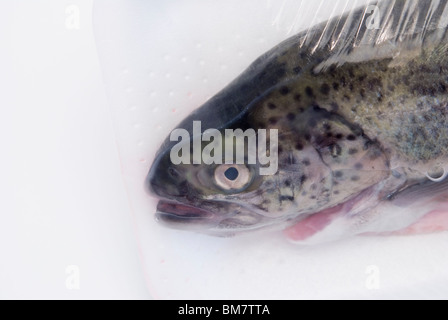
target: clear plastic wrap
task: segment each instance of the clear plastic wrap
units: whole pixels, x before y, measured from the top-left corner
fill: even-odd
[[[97,0],[94,9],[94,22],[97,46],[112,114],[125,185],[129,199],[147,282],[153,296],[157,298],[286,299],[311,298],[361,298],[446,297],[447,261],[444,257],[448,234],[436,234],[427,236],[374,238],[363,237],[316,247],[296,247],[287,243],[279,232],[228,239],[212,238],[208,236],[165,229],[153,220],[157,200],[149,198],[142,186],[157,150],[172,130],[194,110],[203,104],[233,80],[257,58],[291,36],[300,34],[298,43],[316,58],[324,48],[331,46],[324,60],[316,65],[316,73],[334,64],[388,56],[396,57],[396,63],[406,63],[406,56],[399,57],[403,45],[408,53],[445,37],[446,1],[387,1],[369,5],[367,1],[243,1],[214,2],[200,1],[159,3],[154,1],[110,1]]]

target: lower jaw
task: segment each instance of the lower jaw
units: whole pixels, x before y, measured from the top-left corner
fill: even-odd
[[[163,212],[157,212],[155,216],[157,222],[162,225],[171,229],[191,231],[200,232],[209,228],[212,224],[210,220],[198,217],[189,217]]]
[[[198,208],[180,203],[160,200],[157,207],[156,220],[161,224],[174,229],[185,230],[200,230],[206,228],[211,225],[214,225],[214,221],[216,217],[214,213]]]

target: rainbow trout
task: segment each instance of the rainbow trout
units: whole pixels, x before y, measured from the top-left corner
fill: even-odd
[[[161,223],[170,227],[221,236],[228,236],[247,231],[271,229],[284,229],[289,238],[298,242],[324,242],[357,234],[422,233],[448,229],[448,182],[445,178],[448,172],[448,0],[398,0],[375,3],[332,19],[286,40],[256,60],[241,76],[183,121],[163,145],[158,153],[146,180],[147,189],[159,198],[156,216]],[[229,130],[242,134],[244,156],[237,159],[232,152],[236,137],[229,134]],[[173,162],[173,154],[181,157]]]

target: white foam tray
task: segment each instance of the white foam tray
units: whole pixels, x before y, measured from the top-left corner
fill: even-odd
[[[155,223],[154,216],[156,201],[143,192],[143,182],[158,147],[173,128],[192,111],[221,89],[241,72],[257,57],[284,39],[330,16],[351,9],[368,1],[287,1],[251,0],[208,1],[204,0],[178,1],[97,0],[94,5],[94,25],[96,41],[114,123],[124,179],[132,212],[147,284],[153,297],[167,299],[296,299],[309,298],[448,298],[448,233],[408,237],[359,237],[335,243],[313,247],[300,247],[289,244],[280,233],[273,233],[224,239],[167,229]]]

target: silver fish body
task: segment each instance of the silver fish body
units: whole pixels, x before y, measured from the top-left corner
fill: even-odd
[[[278,129],[279,139],[275,155],[278,159],[278,171],[272,175],[262,176],[258,173],[261,165],[247,163],[231,168],[239,172],[239,177],[228,181],[230,187],[226,187],[227,170],[233,166],[222,164],[186,164],[174,165],[169,156],[175,143],[167,139],[157,155],[146,181],[147,189],[160,198],[157,219],[167,226],[218,235],[232,235],[243,231],[285,227],[316,220],[323,231],[334,220],[332,231],[322,241],[354,234],[373,232],[391,232],[407,228],[431,211],[440,209],[448,198],[448,183],[443,180],[448,169],[448,37],[445,17],[448,13],[448,1],[422,1],[398,0],[379,2],[330,20],[285,41],[258,59],[238,78],[177,126],[188,131],[192,141],[201,137],[193,134],[193,121],[201,121],[202,130],[217,129],[224,135],[225,129]],[[237,188],[233,182],[243,176],[245,171],[245,179]],[[308,237],[297,233],[293,238],[300,240]],[[298,227],[290,233],[309,232]]]

